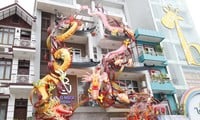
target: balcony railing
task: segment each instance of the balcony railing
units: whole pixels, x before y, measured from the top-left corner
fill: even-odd
[[[89,62],[91,60],[87,57],[73,57],[72,63],[73,62]]]
[[[14,42],[14,46],[25,48],[35,48],[35,41],[27,40],[19,39],[15,39]]]
[[[141,62],[148,64],[161,65],[164,66],[162,65],[166,66],[167,64],[167,60],[163,54],[162,52],[153,52],[141,51],[139,54],[139,58],[138,58],[140,63]]]
[[[16,83],[32,83],[34,80],[34,75],[13,75],[12,78],[13,82]]]
[[[164,56],[163,52],[150,52],[146,51],[142,51],[139,53],[139,57],[140,56],[144,54],[148,54],[154,56]]]

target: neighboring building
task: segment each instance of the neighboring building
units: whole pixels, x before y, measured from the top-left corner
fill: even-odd
[[[35,67],[34,65],[36,57],[36,40],[34,28],[36,19],[25,10],[17,3],[15,3],[0,9],[0,88],[0,120],[6,120],[20,119],[24,120],[27,119],[27,116],[32,116],[32,105],[31,105],[28,97],[32,88],[32,83],[35,78]]]
[[[67,71],[67,76],[70,80],[72,91],[69,95],[60,97],[61,101],[68,103],[72,102],[78,103],[87,93],[88,84],[83,84],[81,81],[82,76],[88,72],[92,72],[93,66],[96,66],[91,61],[99,62],[105,53],[119,48],[124,38],[118,37],[109,37],[109,33],[107,33],[100,18],[89,16],[86,11],[79,11],[80,5],[86,5],[91,6],[92,11],[97,6],[103,7],[103,11],[110,20],[110,24],[116,24],[111,20],[113,18],[130,26],[135,31],[136,43],[132,43],[133,58],[135,69],[132,71],[125,70],[117,79],[126,83],[124,89],[140,92],[149,89],[152,95],[163,102],[161,104],[165,104],[169,114],[177,114],[177,104],[182,94],[189,86],[198,85],[199,72],[200,67],[193,65],[188,65],[178,37],[175,30],[169,30],[162,25],[160,21],[165,14],[162,8],[170,3],[175,7],[180,8],[180,13],[185,19],[183,23],[180,22],[184,33],[188,39],[187,41],[197,39],[195,31],[191,25],[188,12],[186,8],[183,0],[176,1],[170,0],[149,0],[145,1],[139,0],[94,0],[36,0],[37,3],[34,14],[36,18],[31,15],[19,5],[15,3],[0,10],[0,87],[0,117],[8,120],[17,119],[25,119],[32,116],[34,112],[28,97],[32,88],[32,82],[37,81],[49,73],[46,58],[50,59],[49,51],[46,46],[46,40],[48,36],[47,31],[49,25],[53,27],[56,19],[55,15],[60,13],[65,16],[75,15],[82,20],[85,26],[84,30],[90,29],[96,26],[95,30],[92,35],[90,32],[77,32],[70,40],[66,41],[66,47],[73,47],[73,61],[72,65]],[[126,119],[125,114],[130,109],[111,108],[101,109],[95,102],[89,101],[77,109],[71,119],[80,120],[92,119],[101,120],[118,120]],[[198,84],[190,84],[194,82]],[[197,50],[198,57],[200,57]],[[176,96],[178,96],[178,101]]]
[[[143,28],[150,29],[162,32],[164,34],[165,38],[161,43],[163,50],[165,56],[166,56],[168,63],[167,70],[168,68],[169,73],[168,73],[176,89],[177,102],[179,102],[185,90],[194,87],[199,87],[200,82],[199,81],[200,77],[199,75],[200,69],[199,65],[200,65],[199,61],[200,53],[200,43],[199,38],[192,21],[189,11],[185,2],[185,0],[146,0],[148,1],[136,0],[127,1],[127,6],[129,13],[131,17],[131,24],[133,28]],[[187,106],[186,108],[192,108],[191,114],[196,113],[195,109]],[[199,107],[199,102],[195,102],[194,104]],[[197,119],[198,114],[193,118]],[[188,104],[192,104],[190,101]]]
[[[156,98],[164,104],[166,104],[166,107],[168,111],[168,114],[175,114],[177,113],[176,98],[174,95],[176,92],[176,91],[169,77],[167,69],[167,60],[163,54],[163,51],[160,45],[164,38],[163,34],[160,34],[162,33],[151,30],[143,29],[136,29],[135,33],[136,41],[136,46],[138,54],[138,61],[146,65],[153,66],[148,70],[151,78],[150,84],[151,82],[151,87],[154,97]]]

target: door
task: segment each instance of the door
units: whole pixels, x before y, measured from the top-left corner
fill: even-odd
[[[27,101],[28,103],[27,99],[16,99],[15,102],[14,119],[15,120],[26,120],[27,116]]]

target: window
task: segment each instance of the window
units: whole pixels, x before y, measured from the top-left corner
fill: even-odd
[[[108,53],[108,52],[115,51],[113,49],[109,49],[103,48],[101,49],[102,53],[103,55],[104,53],[104,55]]]
[[[81,61],[81,55],[82,57],[81,53],[81,49],[75,48],[73,48],[73,60],[77,61]]]
[[[82,101],[89,97],[88,92],[88,90],[90,86],[90,82],[82,82],[82,78],[79,77],[78,80],[78,94],[79,98],[78,99],[80,103]],[[91,101],[86,102],[83,104],[81,105],[84,106],[97,106],[97,102],[96,104],[95,101],[91,100]]]
[[[43,12],[42,15],[42,27],[41,25],[42,29],[42,30],[46,31],[47,29],[50,25],[51,18],[51,14]]]
[[[139,89],[138,82],[133,80],[120,80],[119,82],[119,86],[125,90],[129,91],[127,92],[130,93],[131,91],[138,92],[139,92]]]
[[[19,60],[18,63],[18,74],[23,75],[29,75],[29,69],[30,61],[26,60]]]
[[[11,70],[12,60],[10,59],[0,58],[0,80],[10,80],[11,74]]]
[[[94,57],[95,60],[97,60],[97,48],[95,47],[93,47]]]
[[[153,47],[151,46],[145,45],[144,48],[146,54],[156,55],[155,54],[155,52]]]
[[[153,70],[150,70],[151,79],[154,80],[161,80],[161,71],[156,69],[151,69]]]
[[[0,99],[0,119],[2,120],[6,120],[7,112],[8,103],[8,99]]]
[[[26,40],[30,40],[31,38],[31,32],[30,31],[22,30],[21,31],[21,39]]]
[[[14,38],[14,29],[10,28],[0,28],[0,44],[5,44],[9,45],[7,44],[12,45],[13,44]]]
[[[143,46],[142,45],[138,45],[137,48],[139,57],[141,54],[142,56],[144,49],[143,51]]]

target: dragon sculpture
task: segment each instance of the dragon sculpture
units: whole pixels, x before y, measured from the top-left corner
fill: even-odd
[[[48,29],[49,35],[46,41],[47,47],[50,51],[53,60],[48,63],[50,73],[45,76],[41,79],[34,83],[33,82],[34,87],[31,92],[30,99],[35,109],[35,116],[36,120],[69,120],[76,108],[81,104],[90,100],[96,101],[101,107],[105,108],[113,106],[114,107],[130,107],[132,104],[127,120],[139,120],[138,115],[142,112],[137,113],[142,107],[146,109],[146,111],[141,111],[146,115],[139,115],[145,117],[149,114],[155,114],[151,112],[154,108],[153,106],[151,97],[147,94],[143,95],[139,93],[132,95],[133,96],[128,95],[126,91],[121,88],[116,80],[117,77],[126,65],[129,65],[132,59],[131,55],[133,54],[130,48],[130,44],[135,41],[134,34],[127,26],[123,25],[123,27],[115,26],[111,26],[108,22],[106,15],[97,9],[95,12],[92,12],[89,7],[85,6],[81,6],[80,10],[88,10],[88,14],[92,16],[97,16],[103,21],[104,27],[110,31],[112,35],[116,35],[120,33],[127,35],[129,39],[125,39],[122,44],[121,47],[116,50],[110,52],[105,55],[98,66],[94,67],[93,74],[89,73],[83,76],[83,82],[90,82],[90,86],[88,90],[89,97],[78,104],[74,106],[70,105],[62,104],[59,99],[60,93],[61,95],[63,89],[68,93],[72,92],[72,88],[66,75],[66,71],[70,66],[72,62],[72,57],[70,48],[65,47],[63,43],[69,39],[82,25],[82,21],[78,20],[73,16],[69,17],[70,18],[61,17],[55,22],[55,26],[52,30]],[[140,100],[146,101],[143,105]],[[133,97],[136,101],[130,101]],[[116,74],[116,70],[119,70],[118,74]],[[131,119],[134,117],[136,119]]]
[[[77,20],[73,17],[68,17],[70,18],[64,18],[58,21],[54,28],[49,35],[47,39],[47,47],[51,52],[53,60],[48,65],[51,72],[35,83],[34,82],[34,87],[32,91],[30,98],[32,104],[33,95],[36,94],[38,97],[38,101],[34,102],[36,120],[37,119],[44,119],[61,120],[65,120],[69,118],[72,114],[75,108],[71,107],[73,106],[68,106],[64,104],[61,104],[59,99],[58,98],[62,91],[63,88],[68,93],[72,92],[71,91],[71,85],[69,84],[69,80],[66,76],[66,72],[69,67],[70,67],[72,60],[71,49],[63,46],[63,42],[69,39],[76,31],[81,24],[81,22]],[[54,93],[55,89],[57,93],[57,94]]]

